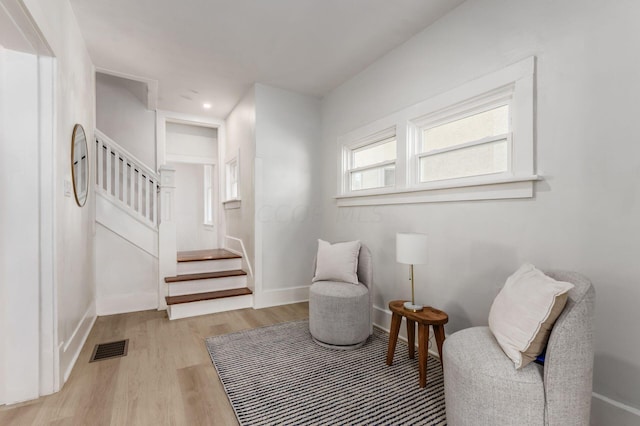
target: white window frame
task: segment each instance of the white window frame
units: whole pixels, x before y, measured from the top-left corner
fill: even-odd
[[[225,163],[225,198],[224,205],[225,209],[239,208],[241,199],[240,188],[240,168],[239,155],[232,158]],[[236,193],[232,195],[232,186],[234,182],[236,186]],[[232,168],[235,164],[235,175],[232,174]]]
[[[368,194],[384,192],[392,192],[395,188],[395,182],[393,186],[383,186],[369,189],[355,190],[351,190],[351,173],[365,171],[389,165],[396,165],[396,174],[397,172],[397,151],[396,154],[396,160],[391,160],[360,167],[353,167],[353,156],[354,152],[362,148],[369,147],[373,147],[387,143],[395,139],[397,147],[397,141],[396,128],[393,126],[369,135],[363,138],[350,141],[342,145],[342,168],[343,172],[342,183],[342,192],[350,194]]]
[[[534,173],[534,102],[535,58],[531,57],[443,93],[337,138],[342,153],[338,171],[338,194],[336,198],[338,206],[374,205],[471,200],[522,198],[533,198],[533,184],[540,177]],[[423,130],[440,122],[445,122],[478,112],[484,107],[506,103],[510,105],[510,130],[508,136],[508,172],[481,175],[430,182],[419,182],[419,160],[427,154],[419,152]],[[346,172],[345,151],[380,131],[392,127],[396,129],[397,151],[395,188],[372,191],[348,191],[348,176]],[[471,145],[486,143],[489,141],[474,141]]]

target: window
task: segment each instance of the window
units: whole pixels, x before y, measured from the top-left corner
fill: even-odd
[[[345,188],[347,192],[369,190],[394,187],[395,183],[395,172],[397,153],[397,144],[394,127],[370,136],[344,147],[343,157],[345,162]]]
[[[338,138],[342,151],[337,200],[339,206],[345,206],[510,198],[533,197],[533,182],[539,178],[534,174],[533,139],[534,68],[535,58],[531,57],[390,115]]]
[[[235,158],[226,163],[226,200],[235,200],[239,199],[238,182],[239,170],[237,158]]]
[[[213,210],[214,206],[213,191],[214,187],[213,176],[214,176],[213,171],[214,165],[204,165],[204,225],[210,226],[214,226],[214,215]]]
[[[466,101],[463,110],[450,115],[448,110],[444,119],[437,114],[413,121],[419,130],[416,134],[417,153],[415,158],[417,171],[417,183],[425,183],[488,175],[503,175],[510,172],[509,152],[511,143],[510,104],[513,88],[509,87],[474,100],[471,107]]]

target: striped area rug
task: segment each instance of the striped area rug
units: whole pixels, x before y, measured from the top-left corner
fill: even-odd
[[[406,344],[398,342],[393,365],[387,367],[385,363],[389,335],[376,329],[363,348],[350,351],[333,350],[321,347],[312,341],[308,328],[308,320],[303,320],[213,337],[206,339],[206,345],[241,425],[446,425],[442,369],[438,360],[430,356],[428,360],[427,388],[419,389],[417,358],[409,361]]]

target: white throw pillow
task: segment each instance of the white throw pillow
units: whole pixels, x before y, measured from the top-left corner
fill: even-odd
[[[315,275],[312,282],[321,281],[339,281],[357,284],[358,280],[357,273],[358,259],[361,243],[357,241],[329,244],[331,243],[319,239]]]
[[[517,369],[524,367],[536,358],[545,347],[553,325],[565,306],[568,292],[574,285],[567,282],[556,281],[530,264],[525,264],[508,278],[504,286],[493,302],[489,316],[489,327],[505,353],[514,362]]]

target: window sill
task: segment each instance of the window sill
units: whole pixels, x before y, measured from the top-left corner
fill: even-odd
[[[239,209],[241,206],[241,199],[237,198],[239,199],[231,199],[223,202],[224,209],[226,210],[235,209]]]
[[[337,196],[335,198],[338,207],[378,205],[405,204],[438,202],[484,200],[504,199],[527,198],[533,197],[533,186],[535,181],[541,180],[541,176],[535,175],[516,177],[470,182],[464,184],[440,183],[434,183],[409,189],[390,190]]]

